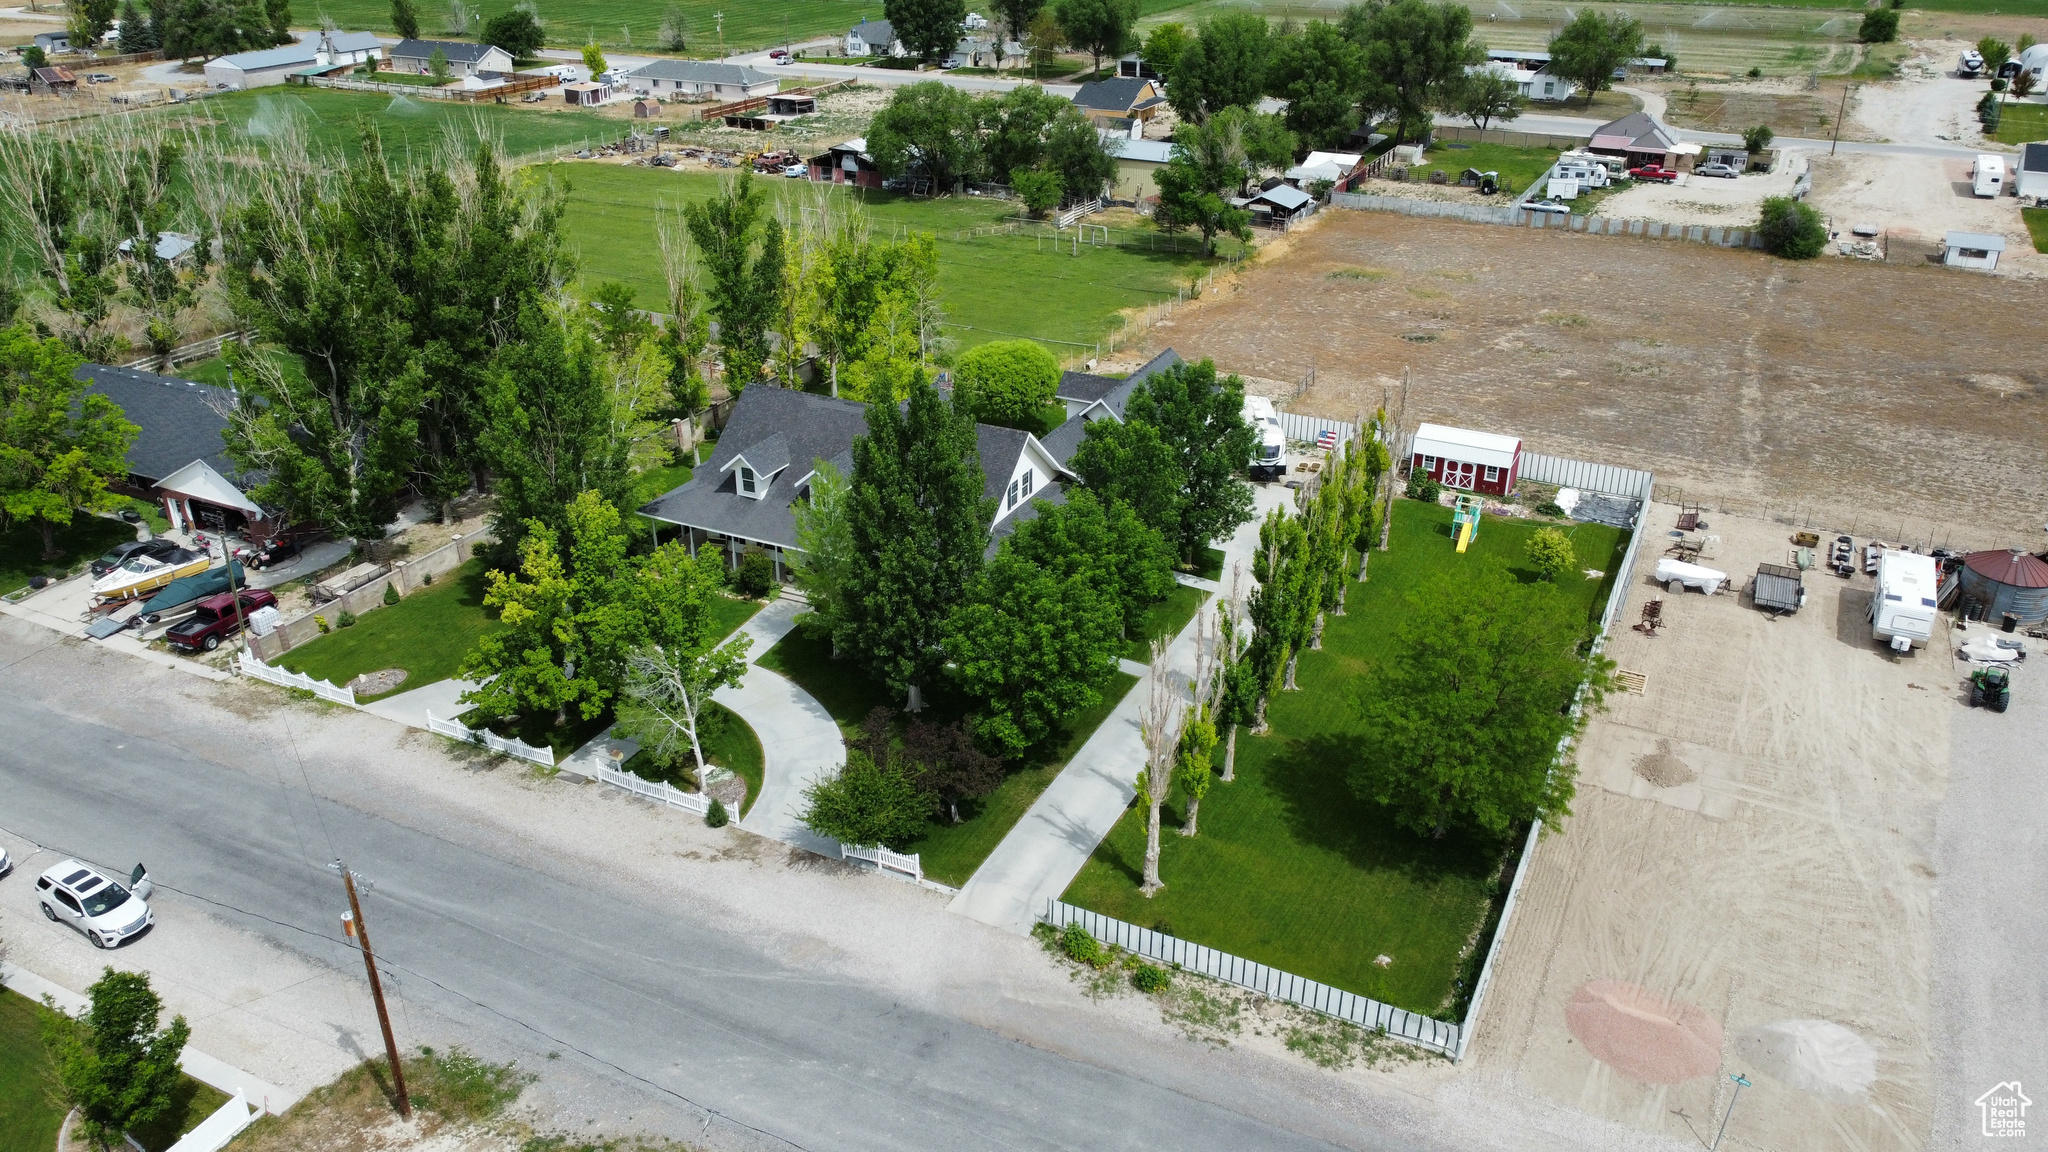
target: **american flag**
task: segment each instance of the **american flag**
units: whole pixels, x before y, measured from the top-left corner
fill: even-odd
[[[1339,434],[1334,429],[1324,429],[1319,432],[1315,442],[1318,448],[1327,450],[1335,448],[1339,441]]]

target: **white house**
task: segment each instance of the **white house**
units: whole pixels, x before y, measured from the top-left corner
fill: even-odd
[[[2036,142],[2022,145],[2021,155],[2015,168],[2015,194],[2021,198],[2032,197],[2037,199],[2048,197],[2048,142]]]
[[[849,56],[881,56],[902,57],[909,55],[887,20],[869,20],[854,26],[847,35],[844,42],[845,54]]]
[[[991,21],[975,12],[969,11],[966,16],[963,25],[966,30],[975,31],[991,28]]]
[[[384,46],[376,33],[328,31],[321,34],[319,51],[323,58],[318,62],[336,66],[353,66],[384,59]]]
[[[283,84],[291,74],[321,63],[317,39],[310,38],[300,43],[219,57],[204,64],[204,74],[208,84],[237,89]]]
[[[626,73],[623,82],[636,95],[685,100],[735,100],[772,94],[778,90],[778,78],[772,74],[740,65],[706,61],[659,59]]]
[[[1543,101],[1563,101],[1569,99],[1579,87],[1574,82],[1557,76],[1544,69],[1532,69],[1515,62],[1490,60],[1465,68],[1468,75],[1489,72],[1507,80],[1524,99]]]
[[[1996,269],[2000,254],[2005,250],[2006,240],[2002,235],[1952,231],[1945,234],[1944,266],[1992,271]]]
[[[389,57],[393,71],[419,75],[430,75],[432,58],[437,48],[448,63],[450,75],[458,78],[487,73],[509,74],[515,69],[511,54],[496,46],[456,41],[420,40],[403,40],[390,50]]]

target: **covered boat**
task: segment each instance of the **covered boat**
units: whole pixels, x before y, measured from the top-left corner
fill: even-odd
[[[233,563],[180,578],[162,587],[140,610],[140,615],[149,623],[159,622],[161,617],[192,605],[201,599],[229,591],[231,587],[246,588],[248,584],[240,563]]]

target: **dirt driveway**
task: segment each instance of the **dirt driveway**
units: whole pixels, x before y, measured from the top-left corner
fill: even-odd
[[[1532,450],[1655,469],[1661,489],[1741,510],[1862,531],[1881,518],[1880,535],[1981,546],[2037,543],[2048,491],[2040,431],[2048,417],[2048,374],[2015,363],[2013,350],[2048,345],[2048,315],[2023,302],[2039,288],[1979,274],[1832,259],[1798,263],[1701,245],[1416,219],[1385,213],[1333,210],[1289,237],[1286,252],[1260,261],[1214,298],[1180,311],[1148,334],[1149,349],[1212,357],[1225,369],[1281,381],[1316,380],[1293,410],[1345,420],[1370,409],[1412,368],[1407,423],[1429,420],[1520,435]]]
[[[1641,181],[1599,203],[1599,214],[1611,217],[1639,218],[1670,223],[1749,228],[1756,224],[1764,198],[1791,195],[1799,174],[1805,170],[1807,156],[1798,149],[1781,150],[1770,172],[1745,174],[1733,179],[1686,174],[1673,185]]]
[[[1668,626],[1652,638],[1622,628],[1607,649],[1621,668],[1644,675],[1641,694],[1619,693],[1583,739],[1576,813],[1540,845],[1501,953],[1471,1062],[1480,1075],[1682,1142],[1711,1140],[1738,1072],[1750,1077],[1723,1147],[1786,1149],[1921,1149],[1927,1140],[1936,1085],[1930,1053],[1931,889],[1936,814],[1949,777],[1949,725],[1960,695],[1942,634],[1931,649],[1898,659],[1872,641],[1865,617],[1872,580],[1808,572],[1806,608],[1775,621],[1738,594],[1670,596],[1649,577],[1660,547],[1650,546],[1638,563],[1624,620],[1634,621],[1644,600],[1661,597]],[[1708,521],[1721,542],[1709,564],[1743,578],[1761,561],[1784,562],[1790,546],[1783,526],[1718,515]],[[1677,508],[1656,504],[1648,519],[1654,541],[1675,523]],[[1637,1014],[1598,1014],[1618,1000]]]
[[[1952,230],[1995,234],[2005,236],[2008,245],[1999,262],[1999,273],[2018,276],[2048,276],[2048,255],[2036,252],[2020,214],[2020,201],[2010,194],[1985,199],[1974,196],[1970,172],[1972,160],[1961,158],[1845,154],[1815,158],[1811,203],[1827,217],[1832,227],[1846,238],[1854,227],[1867,224],[1889,237],[1893,262],[1921,259],[1940,250],[1945,232]]]

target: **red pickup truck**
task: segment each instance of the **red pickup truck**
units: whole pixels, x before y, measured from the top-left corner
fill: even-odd
[[[171,627],[164,637],[171,646],[190,651],[211,651],[218,648],[223,639],[234,634],[257,609],[276,605],[273,593],[260,589],[245,589],[240,592],[241,606],[238,614],[234,593],[221,593],[201,601],[193,615]]]
[[[1627,172],[1632,179],[1674,183],[1679,176],[1678,172],[1664,168],[1660,165],[1653,164],[1631,169]]]

